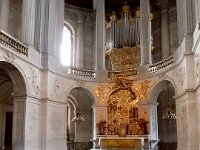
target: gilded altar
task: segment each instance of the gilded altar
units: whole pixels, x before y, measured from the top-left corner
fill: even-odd
[[[99,142],[100,148],[132,148],[136,150],[137,148],[138,150],[146,146],[149,147],[150,141],[150,136],[148,135],[144,135],[142,136],[131,136],[125,137],[111,136],[103,137],[99,137]]]

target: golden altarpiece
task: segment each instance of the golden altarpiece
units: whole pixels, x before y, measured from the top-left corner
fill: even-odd
[[[125,1],[125,4],[122,8],[120,15],[113,11],[110,17],[110,20],[106,21],[106,59],[110,62],[111,66],[111,73],[109,77],[109,83],[106,85],[98,85],[96,88],[96,93],[98,97],[100,103],[105,106],[106,115],[103,117],[97,115],[97,122],[96,126],[98,135],[100,140],[100,147],[105,148],[115,148],[119,147],[130,148],[138,148],[144,145],[144,141],[149,141],[149,137],[148,133],[147,128],[149,122],[144,118],[140,114],[139,109],[140,99],[146,97],[149,90],[150,82],[146,80],[141,83],[137,84],[133,82],[133,76],[138,73],[134,68],[138,67],[140,63],[140,11],[139,7],[133,11],[132,11]],[[150,19],[152,19],[152,14]]]

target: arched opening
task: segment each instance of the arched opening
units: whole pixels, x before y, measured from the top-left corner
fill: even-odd
[[[9,148],[14,148],[15,144],[19,146],[19,143],[23,143],[24,137],[23,129],[24,113],[25,108],[24,107],[25,99],[23,98],[16,98],[16,95],[21,96],[25,94],[26,92],[26,88],[25,83],[21,74],[17,68],[12,65],[8,63],[2,62],[0,62],[0,130],[0,148],[4,149]]]
[[[176,112],[175,101],[173,97],[175,95],[173,86],[172,85],[170,82],[166,81],[166,83],[163,87],[159,94],[157,99],[158,105],[157,109],[158,127],[158,136],[160,140],[159,145],[159,146],[161,149],[165,149],[176,150],[177,140],[177,132],[176,119],[172,119],[168,120],[169,119],[163,119],[163,116],[166,112],[167,106],[169,101],[171,103],[171,107],[173,112]]]
[[[93,116],[93,112],[92,108],[94,99],[92,95],[89,90],[86,89],[81,87],[76,87],[70,91],[68,98],[68,103],[67,110],[68,114],[67,121],[67,131],[68,131],[67,135],[68,145],[68,149],[71,145],[71,147],[75,147],[78,149],[80,149],[84,147],[85,149],[89,148],[88,149],[92,148],[92,144],[90,140],[93,136],[93,119],[92,121]],[[79,110],[80,115],[84,118],[84,121],[72,121]]]
[[[155,87],[152,93],[151,94],[155,96],[151,99],[155,102],[157,102],[157,125],[158,123],[157,129],[157,133],[159,141],[158,145],[160,149],[167,150],[176,150],[177,144],[177,129],[176,118],[168,118],[164,117],[165,114],[169,114],[167,110],[169,110],[169,103],[170,105],[172,114],[176,112],[176,106],[175,99],[173,98],[175,94],[175,90],[172,83],[168,81],[163,81],[158,84]]]

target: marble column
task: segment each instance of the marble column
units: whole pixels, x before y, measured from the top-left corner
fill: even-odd
[[[192,42],[192,34],[194,30],[195,26],[195,11],[194,0],[177,0],[177,15],[178,27],[179,43],[181,43],[186,36],[186,41]],[[187,46],[186,49],[187,50],[191,50],[191,46]],[[188,44],[192,45],[191,43]]]
[[[35,23],[35,8],[36,0],[23,0],[22,3],[22,42],[23,42],[28,45],[33,47],[34,45],[34,39]]]
[[[177,8],[177,20],[178,34],[178,40],[179,44],[182,42],[183,38],[183,16],[182,18],[183,14],[183,5],[182,0],[176,0]]]
[[[77,33],[77,43],[76,58],[76,67],[81,68],[85,67],[84,66],[84,17],[82,13],[77,13],[78,22]]]
[[[169,30],[168,15],[168,0],[162,0],[160,1],[161,7],[161,34],[162,32],[161,36],[162,50],[162,59],[164,59],[170,56],[170,52],[169,39]]]
[[[94,3],[94,7],[96,10],[96,44],[95,42],[96,46],[96,69],[100,69],[105,70],[105,0],[95,0],[93,1]]]
[[[149,0],[141,0],[140,3],[141,19],[140,25],[141,27],[140,38],[141,36],[140,40],[141,46],[141,65],[143,65],[151,63],[151,32],[150,15],[150,5]]]
[[[8,28],[9,14],[9,4],[10,0],[1,0],[1,5],[0,6],[1,6],[0,10],[1,8],[0,13],[0,30],[1,30],[5,31],[9,29]]]
[[[197,8],[198,21],[199,23],[200,19],[200,11],[198,11],[200,8],[200,0],[196,0],[197,2],[196,1],[197,6],[198,10]]]
[[[189,35],[193,33],[195,26],[195,11],[194,0],[185,0],[185,4],[186,8],[185,10],[186,12],[186,16],[183,17],[186,17],[187,24],[186,29],[186,34],[190,34]]]

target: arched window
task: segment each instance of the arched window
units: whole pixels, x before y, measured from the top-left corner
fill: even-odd
[[[61,61],[64,66],[69,66],[71,65],[71,61],[72,47],[72,34],[69,29],[68,27],[64,26],[63,31],[63,39],[61,49]]]

